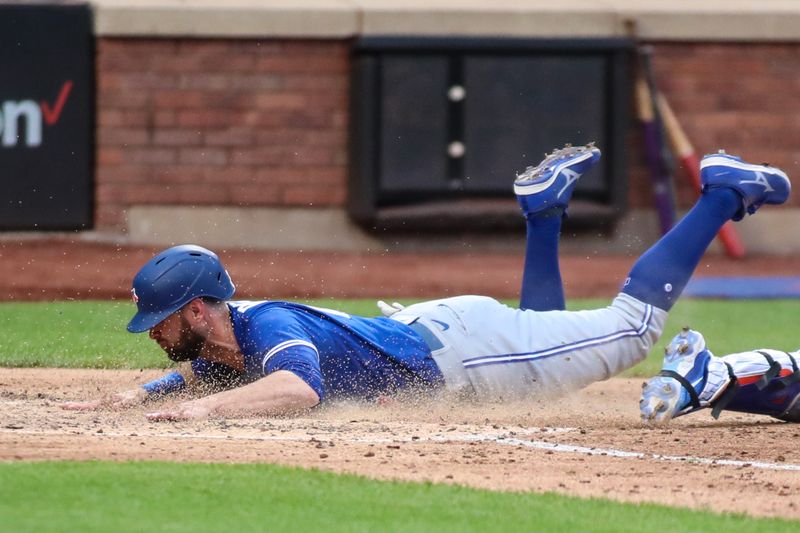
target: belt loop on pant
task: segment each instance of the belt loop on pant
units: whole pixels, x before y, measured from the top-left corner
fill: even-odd
[[[440,349],[444,347],[444,345],[434,334],[431,330],[418,321],[415,321],[408,326],[419,335],[427,345],[432,352]]]

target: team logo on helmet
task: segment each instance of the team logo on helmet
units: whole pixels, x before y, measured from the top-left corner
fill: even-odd
[[[134,303],[138,304],[139,298],[136,293],[135,287],[134,289],[133,287],[131,290],[131,297]]]

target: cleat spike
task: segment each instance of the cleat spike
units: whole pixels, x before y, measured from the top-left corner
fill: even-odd
[[[535,166],[528,166],[524,172],[517,174],[514,186],[514,190],[525,215],[529,215],[556,209],[566,210],[568,204],[576,183],[580,176],[586,172],[596,164],[600,157],[600,151],[596,148],[588,146],[573,146],[568,144],[563,148],[557,148],[545,156],[542,162]]]
[[[692,386],[695,397],[700,394],[705,383],[704,373],[712,356],[706,348],[704,338],[697,332],[684,327],[672,340],[665,349],[664,363],[660,374],[648,380],[642,390],[640,405],[640,412],[644,420],[656,423],[663,423],[704,406],[694,403],[690,392],[683,386]],[[686,384],[673,377],[676,374],[686,379]]]

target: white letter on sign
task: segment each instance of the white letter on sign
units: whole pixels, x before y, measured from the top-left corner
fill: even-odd
[[[24,100],[18,102],[6,101],[3,106],[3,112],[4,118],[2,132],[2,144],[7,147],[14,146],[18,143],[18,123],[20,117],[24,117],[26,126],[25,142],[27,146],[32,147],[39,146],[42,141],[42,121],[41,110],[38,104],[32,100]]]

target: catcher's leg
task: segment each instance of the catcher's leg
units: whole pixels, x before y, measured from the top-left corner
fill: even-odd
[[[569,146],[551,153],[536,167],[529,167],[515,179],[514,190],[526,219],[527,233],[525,263],[520,298],[520,308],[541,311],[565,309],[564,295],[558,260],[558,244],[562,220],[578,178],[594,166],[600,158],[600,151],[592,145],[574,147]]]
[[[623,288],[624,293],[668,311],[678,298],[705,251],[725,222],[730,219],[740,220],[746,212],[752,214],[764,203],[775,204],[783,203],[788,197],[791,187],[787,176],[779,169],[765,165],[752,165],[743,162],[738,158],[721,153],[705,156],[701,165],[702,195],[697,203],[686,216],[635,263]]]
[[[705,340],[699,332],[686,329],[675,337],[667,348],[662,371],[644,385],[639,407],[644,421],[663,422],[705,408],[712,408],[712,416],[717,418],[723,409],[758,414],[763,414],[789,421],[800,422],[800,371],[798,354],[765,349],[716,357],[706,347]]]

